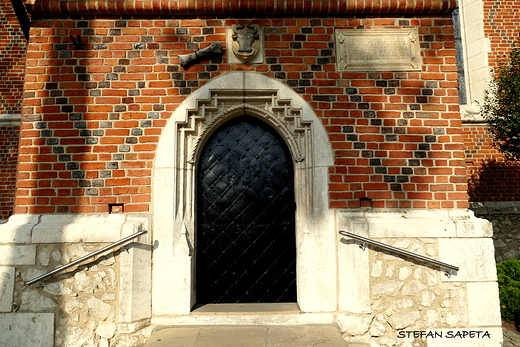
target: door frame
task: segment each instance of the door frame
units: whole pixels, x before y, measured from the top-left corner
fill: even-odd
[[[337,264],[336,246],[337,236],[334,231],[334,211],[329,208],[328,191],[329,167],[333,165],[332,148],[327,134],[321,122],[308,103],[286,85],[264,75],[248,72],[232,72],[216,78],[190,95],[174,112],[164,129],[157,149],[153,174],[153,233],[154,243],[152,281],[152,299],[153,315],[189,314],[195,302],[194,272],[195,268],[194,253],[196,225],[195,216],[195,169],[203,144],[220,125],[235,117],[247,115],[259,118],[275,129],[286,142],[292,155],[295,174],[297,271],[297,295],[299,307],[305,312],[335,312],[337,305]]]

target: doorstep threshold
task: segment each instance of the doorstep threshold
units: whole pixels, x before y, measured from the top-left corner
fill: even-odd
[[[242,303],[238,304],[232,303],[234,304],[208,304],[200,306],[195,306],[191,313],[193,315],[244,315],[273,314],[299,314],[301,311],[297,303]]]

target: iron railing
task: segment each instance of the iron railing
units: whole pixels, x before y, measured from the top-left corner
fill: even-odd
[[[340,234],[354,239],[363,242],[360,246],[364,248],[368,244],[373,246],[409,257],[418,260],[439,266],[441,269],[445,269],[449,276],[454,270],[455,272],[459,271],[459,267],[452,265],[433,259],[411,252],[398,248],[379,242],[357,235],[347,232],[343,231],[339,231]]]
[[[120,240],[100,249],[82,257],[69,263],[31,280],[25,284],[30,285],[50,276],[82,262],[93,257],[113,248],[135,238],[136,238],[148,232],[144,230],[131,235],[126,237]]]

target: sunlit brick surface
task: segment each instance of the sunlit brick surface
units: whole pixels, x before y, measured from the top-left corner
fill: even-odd
[[[241,21],[220,18],[160,19],[96,19],[82,20],[54,19],[38,20],[33,23],[27,58],[27,70],[17,200],[17,213],[88,212],[106,212],[109,204],[125,204],[125,211],[148,211],[150,207],[150,180],[156,146],[162,129],[174,110],[192,92],[226,71],[254,71],[282,81],[308,101],[328,131],[335,157],[335,166],[330,168],[330,206],[341,208],[358,208],[364,198],[370,199],[373,207],[396,208],[454,208],[467,206],[464,153],[459,112],[452,21],[449,15],[424,18],[381,17],[361,19],[343,18],[311,19],[307,18],[253,19],[253,23],[264,27],[265,63],[249,65],[228,63],[226,56],[201,59],[187,68],[180,67],[178,56],[207,46],[215,41],[226,42],[226,28]],[[418,28],[423,65],[421,72],[338,73],[335,66],[334,29]],[[81,35],[85,45],[85,50],[74,50],[69,35]]]

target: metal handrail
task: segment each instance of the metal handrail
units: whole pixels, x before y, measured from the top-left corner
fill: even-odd
[[[124,243],[148,232],[144,230],[124,238],[107,246],[100,249],[80,258],[60,267],[53,270],[45,274],[35,278],[25,284],[30,285],[34,283],[52,275],[75,265],[106,251]]]
[[[382,243],[360,236],[350,233],[343,231],[338,231],[342,235],[347,236],[357,240],[363,242],[363,247],[368,244],[387,250],[410,257],[416,259],[429,263],[436,265],[442,268],[457,272],[459,271],[459,267],[445,263],[411,252],[398,248]],[[450,274],[452,272],[447,272]]]

